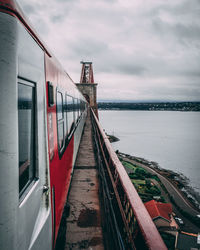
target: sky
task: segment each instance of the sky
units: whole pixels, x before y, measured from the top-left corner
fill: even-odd
[[[110,101],[114,100],[127,101],[200,101],[200,0],[94,0],[18,0],[19,4],[35,29],[44,42],[61,63],[75,83],[80,81],[81,66],[80,61],[93,61],[94,79],[98,86],[97,92],[99,101]]]

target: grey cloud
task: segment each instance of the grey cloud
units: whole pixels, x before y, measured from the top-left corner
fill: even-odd
[[[180,87],[176,87],[176,83],[171,83],[171,85],[169,86],[165,86],[163,89],[163,86],[155,86],[150,88],[142,89],[141,95],[147,95],[153,99],[164,99],[182,101],[182,100],[191,101],[198,101],[199,99],[200,91],[199,87],[191,87],[189,88],[185,86]]]
[[[200,70],[198,69],[195,70],[193,69],[189,70],[182,70],[184,71],[180,72],[180,75],[182,75],[192,78],[190,79],[196,78],[200,78]],[[199,62],[199,66],[200,68],[200,64]]]
[[[115,74],[132,75],[143,75],[147,70],[148,69],[143,66],[142,65],[131,62],[127,61],[129,62],[124,61],[124,59],[120,59],[122,60],[116,60],[115,62],[109,63],[109,61],[105,61],[108,63],[102,63],[98,65],[98,71],[96,72],[106,72]]]
[[[57,2],[66,3],[70,3],[70,4],[74,2],[74,0],[56,0]],[[75,0],[77,1],[79,0]]]
[[[29,16],[29,15],[34,14],[36,13],[36,9],[34,5],[33,4],[29,4],[25,1],[23,0],[20,2],[20,6],[23,10],[25,14]]]
[[[50,20],[53,22],[62,22],[64,20],[65,16],[63,15],[55,15],[51,17],[50,16]]]
[[[199,16],[200,12],[200,1],[198,0],[185,0],[183,1],[179,1],[177,4],[176,1],[171,2],[171,3],[167,1],[163,1],[162,4],[160,4],[152,5],[144,14],[150,17],[154,17],[158,16],[163,12],[164,12],[168,13],[177,17],[180,16],[184,17],[189,16],[193,17],[195,15]]]
[[[166,23],[168,22],[164,22],[159,18],[155,18],[152,23],[155,28],[155,32],[159,32],[161,34],[165,36],[172,35],[176,37],[180,40],[182,39],[193,40],[199,40],[200,36],[200,26],[199,26],[195,24],[184,25],[180,23],[172,24]]]
[[[200,0],[186,0],[184,1],[176,1],[170,2],[166,1],[161,4],[155,5],[142,13],[144,18],[149,17],[152,22],[155,34],[156,35],[160,34],[166,37],[172,36],[178,39],[179,42],[187,45],[187,41],[191,42],[193,40],[199,40],[200,36]],[[165,18],[166,13],[167,15],[167,22]]]
[[[96,72],[98,73],[103,72],[114,73],[119,74],[117,73],[132,75],[140,75],[144,74],[147,70],[147,68],[138,63],[139,64],[135,63],[133,59],[128,57],[127,55],[123,55],[123,53],[117,53],[111,49],[109,47],[106,43],[91,39],[87,40],[79,38],[76,42],[76,43],[71,44],[70,49],[70,55],[74,58],[81,58],[85,60],[87,58],[95,59],[96,63]]]
[[[51,0],[42,2],[38,0],[29,0],[28,5],[25,0],[19,0],[24,10],[33,23],[33,25],[41,36],[45,43],[49,44],[50,48],[62,63],[70,75],[77,81],[79,80],[81,67],[79,63],[82,60],[90,60],[94,62],[95,79],[97,82],[101,81],[99,86],[100,96],[111,93],[112,89],[116,89],[119,93],[119,98],[134,95],[134,99],[159,99],[170,98],[184,100],[190,98],[193,100],[200,99],[199,88],[200,90],[200,59],[200,47],[199,43],[200,37],[200,1],[194,0],[157,1],[153,0],[145,1],[90,0]],[[126,89],[130,90],[131,94],[126,93],[121,89]]]
[[[47,35],[48,33],[49,35],[49,27],[48,23],[45,19],[41,20],[37,18],[34,19],[36,19],[35,22],[37,27],[36,29],[39,35],[40,33],[43,40],[45,40],[45,38]]]
[[[180,2],[181,3],[174,5],[176,6],[165,6],[165,10],[167,10],[172,13],[176,15],[178,14],[179,15],[187,15],[191,13],[192,15],[196,14],[200,12],[200,1],[198,0],[187,0]]]
[[[36,12],[36,8],[32,5],[26,3],[23,7],[24,12],[28,15],[33,14],[37,13]]]
[[[200,37],[200,26],[198,26],[194,24],[195,25],[190,25],[186,26],[181,24],[176,24],[173,28],[172,26],[172,31],[180,37],[189,39],[190,40],[194,40],[192,39],[198,40]]]
[[[125,64],[127,63],[119,63],[121,64],[117,65],[116,70],[117,68],[118,72],[125,74],[134,75],[143,75],[147,70],[146,68],[140,65],[137,65],[133,63],[131,64],[132,63]]]
[[[103,42],[90,38],[87,39],[85,38],[78,37],[77,41],[74,43],[69,44],[71,45],[71,53],[77,56],[82,57],[94,57],[102,53],[106,53],[107,49],[108,51],[108,46]]]

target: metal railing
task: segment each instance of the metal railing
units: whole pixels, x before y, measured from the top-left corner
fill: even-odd
[[[93,127],[94,138],[98,167],[99,167],[100,187],[100,196],[103,203],[103,227],[106,244],[107,249],[143,249],[162,250],[167,249],[157,229],[145,207],[125,170],[118,158],[93,111],[91,109],[91,119]]]

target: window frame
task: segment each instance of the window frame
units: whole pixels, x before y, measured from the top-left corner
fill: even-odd
[[[69,129],[68,122],[68,114],[67,116],[68,110],[68,105],[69,101],[66,102],[68,103],[65,103],[66,107],[65,109],[66,115],[67,130],[68,132],[66,138],[67,142],[69,142],[74,132],[76,127],[75,120],[74,102],[74,98],[66,92],[65,95],[65,100],[69,100],[67,99],[70,98],[71,100],[72,110],[71,109],[72,115],[72,122],[70,127]]]
[[[64,108],[64,104],[63,91],[61,89],[57,88],[56,91],[56,115],[57,131],[57,140],[58,150],[59,154],[62,154],[64,152],[65,144],[65,125]],[[61,95],[62,103],[62,117],[61,119],[57,119],[59,118],[58,115],[59,114],[58,109],[58,93],[62,94]],[[59,136],[59,125],[63,124],[61,125],[63,125],[63,143],[62,147],[60,147]]]
[[[60,160],[65,151],[76,129],[80,122],[82,117],[82,113],[84,112],[84,108],[83,107],[83,112],[81,112],[81,99],[76,98],[66,92],[58,87],[56,89],[56,113],[57,133],[57,142],[58,146],[57,147]],[[58,94],[59,92],[62,96],[62,118],[58,120],[58,107],[60,111],[60,109],[58,106]],[[63,123],[63,144],[61,148],[60,149],[59,136],[59,124],[60,124]],[[72,114],[71,118],[71,123],[69,124],[68,106],[71,105],[70,109],[71,109]],[[84,106],[84,100],[82,103],[83,103]]]
[[[19,172],[18,170],[19,176],[18,178],[19,182],[19,197],[20,201],[24,199],[24,198],[38,179],[39,179],[38,170],[38,164],[36,156],[37,154],[37,135],[38,131],[37,124],[37,86],[35,82],[28,80],[18,76],[17,81],[17,90],[18,112],[18,157],[20,157],[19,154],[20,153],[19,148],[20,150],[19,143],[19,91],[19,84],[24,86],[31,87],[33,92],[33,96],[32,100],[33,106],[33,127],[31,137],[33,137],[33,143],[32,147],[33,147],[32,157],[33,161],[32,164],[33,174],[32,178],[29,178],[28,180],[21,190],[20,189],[20,167],[22,167],[26,162],[20,165],[19,166],[20,162],[19,163],[20,158],[18,158],[18,162]],[[31,115],[32,117],[32,112]]]

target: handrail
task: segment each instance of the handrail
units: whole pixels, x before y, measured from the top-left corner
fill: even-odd
[[[106,187],[103,193],[108,195],[103,201],[109,204],[106,204],[106,209],[111,213],[110,217],[112,217],[114,222],[111,222],[112,225],[108,229],[108,231],[112,231],[112,235],[117,232],[117,236],[114,236],[116,242],[115,249],[143,249],[162,250],[167,249],[157,229],[145,207],[124,168],[113,149],[109,141],[92,109],[91,110],[91,115],[95,137],[96,147],[98,147],[97,152],[99,158],[98,162],[101,166],[100,173],[103,179],[101,184]],[[113,230],[113,227],[116,223],[116,226]],[[110,203],[111,208],[108,208]]]

